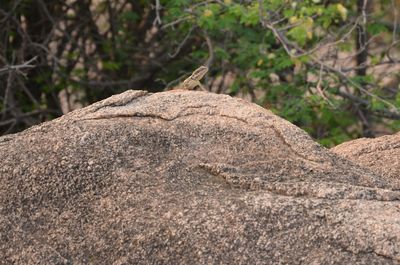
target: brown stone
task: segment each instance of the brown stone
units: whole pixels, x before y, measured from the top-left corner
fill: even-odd
[[[202,92],[176,91],[152,94],[141,91],[127,91],[47,123],[29,129],[21,133],[0,137],[0,260],[6,264],[289,264],[400,264],[400,192],[393,190],[396,183],[334,154],[316,143],[302,130],[259,106],[228,96]]]
[[[348,159],[361,166],[369,169],[381,175],[389,181],[396,184],[397,187],[400,187],[400,133],[396,133],[398,134],[382,136],[377,138],[363,138],[343,143],[331,149],[334,152],[343,157]]]

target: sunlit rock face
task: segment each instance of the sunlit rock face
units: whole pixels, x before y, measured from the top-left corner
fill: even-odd
[[[288,264],[400,264],[400,231],[399,192],[395,190],[397,182],[339,156],[315,143],[304,131],[259,106],[227,96],[203,92],[175,91],[152,94],[142,91],[127,91],[82,109],[72,112],[58,119],[29,129],[21,133],[0,137],[0,260],[7,264]]]

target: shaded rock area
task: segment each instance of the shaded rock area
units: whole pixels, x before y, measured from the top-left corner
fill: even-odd
[[[315,143],[304,131],[259,106],[224,95],[191,91],[174,91],[152,94],[142,91],[128,91],[27,130],[22,133],[0,137],[0,262],[18,264],[282,264],[400,264],[400,192],[396,191],[396,182],[382,176],[338,156]]]
[[[400,186],[400,133],[396,133],[398,134],[382,136],[377,138],[363,138],[343,143],[331,149],[334,152],[343,157],[348,159],[361,166],[369,169],[381,175],[386,179],[397,186]]]

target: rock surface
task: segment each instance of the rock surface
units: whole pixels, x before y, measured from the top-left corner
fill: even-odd
[[[361,166],[369,169],[379,174],[380,174],[398,187],[400,187],[400,133],[396,133],[398,134],[382,136],[374,139],[368,138],[363,138],[343,143],[331,149],[334,152],[343,157],[348,159]]]
[[[354,164],[319,146],[302,130],[262,108],[239,99],[204,92],[174,91],[152,94],[141,91],[128,91],[27,130],[22,133],[0,137],[0,261],[9,264],[289,264],[400,264],[400,193],[394,190],[396,182]]]

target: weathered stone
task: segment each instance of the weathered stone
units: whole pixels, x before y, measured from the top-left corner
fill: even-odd
[[[400,133],[396,133],[398,134],[382,136],[374,139],[368,138],[363,138],[343,143],[331,149],[334,152],[348,159],[361,166],[369,169],[381,175],[392,183],[396,183],[396,186],[400,187]]]
[[[142,91],[128,91],[20,133],[0,138],[0,258],[4,263],[31,264],[251,264],[400,264],[400,219],[399,204],[400,192],[394,190],[396,183],[336,155],[317,144],[302,130],[262,108],[239,99],[203,92],[175,91],[153,94]]]

